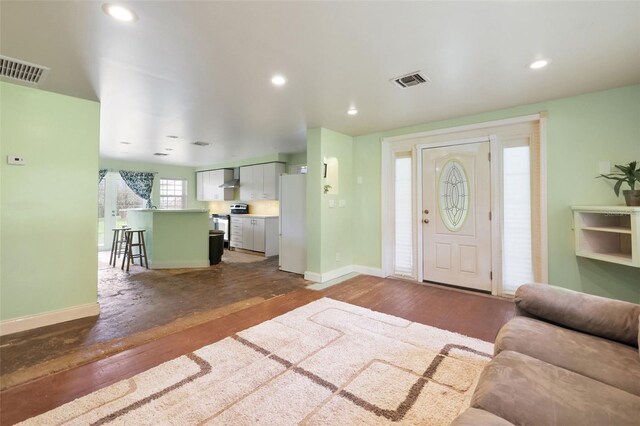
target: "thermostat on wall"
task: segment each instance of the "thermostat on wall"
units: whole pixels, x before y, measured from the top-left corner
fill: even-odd
[[[8,155],[7,158],[7,163],[11,165],[25,165],[26,163],[25,158],[23,157],[11,155]]]

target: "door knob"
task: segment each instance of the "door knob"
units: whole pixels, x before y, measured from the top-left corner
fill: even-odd
[[[425,209],[424,212],[425,214],[429,214],[429,210],[427,209]]]
[[[424,219],[423,222],[423,223],[428,224],[429,222],[429,220],[428,219]]]

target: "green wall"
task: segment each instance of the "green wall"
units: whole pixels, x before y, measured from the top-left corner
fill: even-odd
[[[147,172],[159,172],[155,177],[152,192],[152,201],[153,205],[158,206],[160,201],[159,182],[161,178],[176,179],[187,179],[187,208],[206,208],[209,203],[197,201],[196,196],[196,176],[195,168],[191,167],[167,165],[152,163],[148,163],[127,161],[104,158],[100,158],[99,163],[99,168],[105,168],[116,172],[120,170]]]
[[[98,103],[74,98],[30,88],[0,82],[0,248],[0,319],[3,320],[97,302],[97,233],[96,224],[98,187],[97,183],[100,107]],[[10,166],[6,164],[6,155],[18,155],[26,158],[26,166]]]
[[[308,237],[307,270],[316,273],[323,273],[353,264],[353,243],[351,227],[352,218],[353,180],[352,172],[353,154],[353,137],[323,128],[309,130],[307,137],[307,152],[308,158],[307,187]],[[324,194],[324,186],[327,180],[323,178],[324,158],[333,157],[338,158],[339,182],[337,194]],[[340,253],[340,260],[336,260],[336,253]],[[344,201],[345,206],[340,208],[340,201]],[[329,207],[332,200],[335,207]]]
[[[612,165],[640,159],[640,84],[621,88],[448,120],[355,137],[353,143],[353,177],[362,176],[362,184],[354,186],[352,225],[353,235],[353,264],[381,268],[381,138],[520,116],[546,111],[548,115],[547,137],[549,281],[553,284],[590,293],[640,303],[640,269],[575,257],[570,205],[601,204],[624,204],[623,198],[616,198],[609,182],[593,179],[598,173],[598,161],[611,161]]]

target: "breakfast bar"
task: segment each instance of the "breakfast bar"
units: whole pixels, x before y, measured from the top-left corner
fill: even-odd
[[[209,243],[208,236],[208,209],[184,209],[180,210],[162,209],[127,209],[127,225],[133,229],[145,229],[144,235],[150,269],[185,268],[200,268],[209,266],[208,248]]]

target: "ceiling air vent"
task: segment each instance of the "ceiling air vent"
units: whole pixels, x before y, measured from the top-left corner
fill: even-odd
[[[430,82],[429,78],[420,73],[422,72],[418,71],[406,75],[394,78],[389,80],[401,88],[405,88],[415,86],[421,84]]]
[[[191,144],[204,147],[204,146],[208,146],[211,144],[206,142],[200,141],[196,141]]]
[[[21,83],[35,86],[41,83],[49,72],[49,68],[42,66],[11,58],[6,56],[0,55],[0,76],[11,82],[19,82]]]
[[[152,155],[156,156],[167,156],[170,154],[159,152],[157,152]]]

